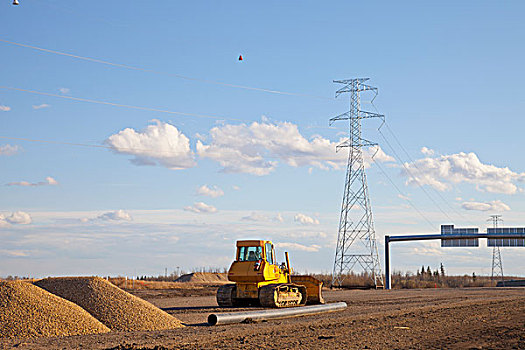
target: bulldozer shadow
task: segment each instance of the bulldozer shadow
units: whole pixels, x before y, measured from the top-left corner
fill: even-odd
[[[213,306],[199,306],[177,307],[170,307],[162,308],[160,309],[168,313],[176,311],[205,311],[214,310],[226,312],[237,311],[246,311],[261,310],[266,309],[259,304],[254,302],[253,304],[247,303],[243,303],[243,305],[233,306],[229,307]]]
[[[171,311],[180,311],[191,310],[196,311],[203,310],[220,309],[220,307],[218,306],[190,306],[186,307],[173,307],[161,308],[161,310],[162,310],[169,313]]]

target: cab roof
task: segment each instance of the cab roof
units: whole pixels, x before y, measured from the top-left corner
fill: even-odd
[[[240,240],[238,241],[237,242],[237,247],[250,246],[263,246],[267,243],[272,243],[271,241],[263,240]]]

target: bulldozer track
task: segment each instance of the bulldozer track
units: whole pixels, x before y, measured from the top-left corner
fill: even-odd
[[[235,284],[227,284],[220,287],[219,288],[217,292],[216,297],[217,302],[220,307],[232,307],[234,306],[234,302],[233,295],[235,294],[236,286]]]
[[[262,307],[277,308],[300,306],[305,305],[307,298],[306,287],[294,284],[272,284],[261,287],[259,293],[259,300]]]

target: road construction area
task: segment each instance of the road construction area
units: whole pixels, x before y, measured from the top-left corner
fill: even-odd
[[[325,290],[324,294],[327,302],[344,301],[349,305],[344,311],[262,322],[217,326],[208,326],[206,317],[211,313],[257,310],[261,308],[218,309],[212,287],[207,296],[202,290],[194,294],[188,289],[183,293],[177,290],[138,290],[130,291],[136,296],[150,302],[182,322],[186,327],[166,330],[132,331],[115,331],[103,333],[62,337],[44,337],[28,339],[12,338],[0,338],[0,349],[230,349],[433,349],[525,349],[525,288],[416,289],[412,290]]]

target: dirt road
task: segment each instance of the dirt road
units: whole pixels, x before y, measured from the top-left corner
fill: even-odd
[[[218,309],[213,296],[181,296],[167,290],[141,291],[137,294],[181,320],[188,327],[167,331],[145,332],[116,332],[105,334],[59,338],[42,338],[34,340],[0,340],[0,349],[192,349],[433,349],[525,349],[525,288],[481,288],[477,289],[443,289],[376,291],[324,291],[326,302],[345,301],[349,308],[341,312],[257,323],[209,327],[206,323],[207,315],[213,312],[230,311]]]

